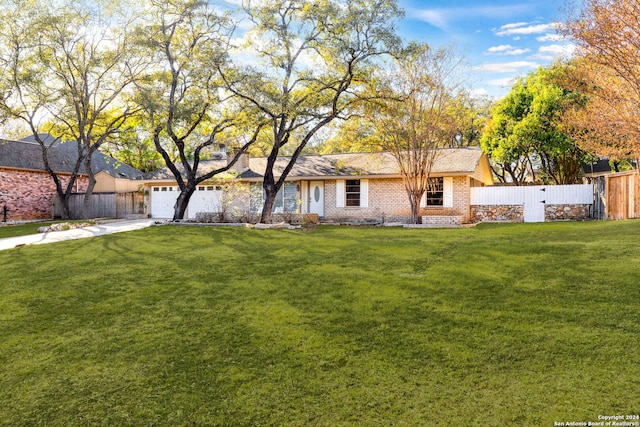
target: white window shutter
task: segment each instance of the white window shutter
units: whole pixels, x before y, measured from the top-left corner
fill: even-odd
[[[453,208],[453,177],[444,177],[443,182],[443,207],[448,208]]]
[[[368,207],[368,184],[369,180],[367,179],[361,179],[360,182],[360,207]]]
[[[337,180],[336,183],[336,207],[339,208],[344,208],[345,206],[345,180]]]
[[[301,212],[301,213],[305,214],[308,213],[308,209],[310,201],[309,192],[309,187],[310,183],[308,182],[301,182],[300,189]]]
[[[427,191],[425,191],[422,196],[420,202],[420,208],[426,208],[427,206]]]

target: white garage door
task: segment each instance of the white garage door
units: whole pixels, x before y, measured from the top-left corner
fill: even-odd
[[[220,212],[222,209],[222,191],[220,187],[216,186],[198,186],[191,198],[186,212],[185,217],[189,219],[195,219],[197,212]],[[151,193],[151,214],[152,218],[173,218],[176,200],[179,194],[179,188],[176,186],[153,186]]]
[[[222,211],[222,191],[220,187],[216,186],[198,186],[191,198],[188,207],[186,218],[195,219],[197,212],[207,212],[209,213]]]
[[[151,218],[173,218],[175,202],[179,194],[179,188],[176,186],[154,186],[152,188],[150,200],[151,208]]]

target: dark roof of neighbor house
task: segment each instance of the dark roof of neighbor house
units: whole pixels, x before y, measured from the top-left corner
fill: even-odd
[[[362,176],[398,176],[400,173],[398,165],[393,155],[388,152],[376,153],[336,154],[300,156],[289,175],[290,178],[312,178]],[[482,151],[476,147],[464,147],[466,148],[444,149],[440,150],[431,172],[437,175],[471,174],[475,171],[482,157]],[[253,179],[262,178],[267,162],[267,158],[250,158],[248,168],[237,170],[241,179]],[[226,166],[226,160],[200,161],[200,170],[202,174]],[[168,167],[145,175],[149,180],[175,179]],[[280,157],[276,163],[274,170],[275,175],[279,177],[291,157]]]
[[[33,135],[18,141],[6,140],[0,142],[0,167],[29,170],[45,171],[41,147]],[[58,139],[54,139],[51,135],[39,135],[46,145],[50,145],[48,156],[49,164],[56,173],[72,173],[77,160],[78,147],[75,141],[62,142]],[[92,156],[92,169],[94,173],[104,171],[115,178],[138,179],[144,179],[144,174],[136,169],[100,152],[94,152]],[[80,173],[86,174],[85,167],[81,166]]]

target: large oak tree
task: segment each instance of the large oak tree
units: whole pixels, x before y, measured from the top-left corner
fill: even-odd
[[[134,17],[119,12],[119,7],[112,2],[40,1],[9,1],[0,2],[0,18],[3,24],[0,34],[0,85],[2,92],[0,105],[5,115],[24,122],[42,148],[43,164],[55,183],[56,191],[63,204],[63,216],[69,217],[69,197],[80,173],[88,173],[89,181],[85,196],[85,207],[91,196],[95,182],[91,164],[92,154],[116,134],[135,109],[123,101],[122,95],[140,75],[146,59],[135,51],[129,34]],[[48,156],[51,140],[41,135],[48,134],[77,145],[77,156],[71,175],[66,181],[49,166]],[[126,12],[133,9],[122,7]]]
[[[395,1],[381,0],[285,0],[245,1],[243,5],[244,15],[250,24],[244,54],[259,62],[255,66],[243,67],[239,73],[247,77],[240,80],[230,73],[225,73],[228,89],[254,106],[269,121],[268,134],[270,146],[263,182],[265,197],[260,223],[270,223],[275,199],[300,154],[319,131],[334,120],[345,115],[356,98],[362,81],[367,78],[377,57],[395,48],[398,40],[395,34],[394,21],[401,13]],[[288,161],[279,177],[274,174],[274,167],[287,146]]]
[[[228,61],[229,40],[236,26],[227,15],[212,7],[206,1],[190,0],[152,0],[149,12],[150,23],[140,29],[141,43],[153,59],[153,65],[138,85],[136,98],[145,115],[144,122],[156,148],[175,178],[180,190],[174,209],[174,220],[183,219],[191,197],[199,184],[232,168],[238,159],[256,139],[262,125],[258,122],[253,128],[253,133],[244,141],[240,136],[233,142],[241,144],[233,158],[226,165],[210,170],[202,170],[201,161],[209,157],[212,151],[218,151],[218,145],[229,143],[231,129],[239,126],[237,106],[228,94],[224,93],[219,73],[227,67]]]

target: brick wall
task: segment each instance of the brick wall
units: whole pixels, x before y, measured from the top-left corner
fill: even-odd
[[[473,222],[524,222],[524,205],[487,205],[485,206],[471,206],[471,218]],[[550,204],[545,206],[545,221],[574,220],[585,220],[590,218],[590,205],[586,204]]]
[[[369,179],[368,190],[368,207],[348,207],[340,208],[336,207],[336,181],[325,181],[325,220],[338,222],[351,219],[361,220],[366,219],[384,219],[388,222],[396,221],[409,222],[411,215],[411,211],[409,201],[401,179]],[[461,216],[463,222],[467,222],[469,218],[469,206],[470,196],[469,191],[470,179],[466,177],[453,177],[453,208],[434,207],[421,208],[420,216]]]
[[[11,221],[18,220],[27,220],[48,219],[52,218],[52,201],[55,190],[55,185],[48,173],[43,172],[2,169],[0,173],[0,214],[5,205],[8,209],[7,220]],[[87,176],[80,176],[76,182],[74,192],[84,192],[88,184]],[[68,176],[61,176],[64,187],[68,181]]]
[[[458,176],[453,178],[453,205],[451,208],[437,207],[431,207],[422,208],[420,214],[423,216],[452,216],[461,217],[462,224],[470,221],[470,212],[469,208],[470,198],[470,178],[462,176]]]

